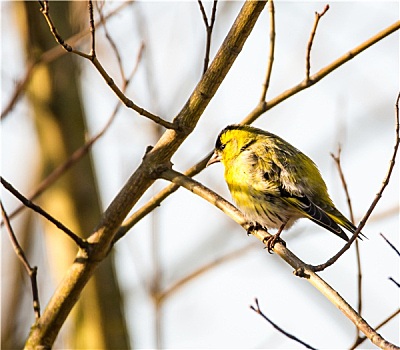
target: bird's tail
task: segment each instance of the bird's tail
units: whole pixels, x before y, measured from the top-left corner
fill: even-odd
[[[353,234],[356,231],[357,227],[342,214],[337,210],[336,210],[334,214],[327,213],[337,224],[343,227]],[[368,239],[361,231],[358,236],[358,238],[362,240],[362,237]]]

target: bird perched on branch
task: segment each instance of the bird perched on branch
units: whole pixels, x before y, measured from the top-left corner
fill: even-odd
[[[221,131],[217,139],[214,153],[206,166],[221,161],[225,168],[225,178],[231,194],[234,201],[244,214],[251,225],[248,232],[260,225],[267,229],[278,229],[277,234],[267,237],[265,242],[270,253],[283,229],[290,228],[298,218],[307,218],[347,241],[349,240],[340,226],[354,234],[356,228],[334,205],[328,194],[326,185],[316,165],[309,157],[281,138],[271,133],[254,127],[243,125],[230,125]]]

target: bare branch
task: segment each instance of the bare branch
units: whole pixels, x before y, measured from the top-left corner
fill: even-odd
[[[387,278],[394,283],[399,289],[400,287],[400,283],[399,283],[396,281],[391,277]]]
[[[316,32],[319,21],[324,14],[329,10],[329,5],[327,4],[324,9],[321,13],[315,12],[315,18],[314,23],[307,46],[306,57],[306,81],[309,81],[310,77],[310,62],[311,52],[312,46]]]
[[[284,335],[290,339],[294,340],[308,349],[312,349],[316,350],[317,349],[304,342],[295,336],[289,333],[284,330],[271,320],[261,311],[258,300],[259,299],[255,298],[255,302],[256,306],[250,306],[250,310],[251,309],[261,316],[277,330]]]
[[[41,6],[40,10],[43,15],[45,18],[51,32],[55,39],[57,43],[63,47],[67,52],[71,52],[87,59],[91,60],[92,56],[88,54],[86,54],[78,50],[74,50],[68,43],[66,43],[58,32],[50,16],[49,9],[49,5],[48,0],[44,0],[46,1],[40,2]]]
[[[353,224],[355,224],[355,220],[352,205],[350,196],[346,179],[345,178],[341,164],[341,152],[342,150],[339,144],[337,155],[332,154],[331,152],[331,156],[335,162],[337,167],[342,184],[343,189],[344,189],[347,202],[349,211],[350,219]]]
[[[397,21],[385,29],[370,38],[334,61],[313,75],[293,87],[288,89],[271,100],[267,102],[263,101],[258,103],[258,105],[249,113],[247,117],[242,120],[241,124],[250,124],[256,120],[261,115],[270,109],[292,96],[312,86],[345,63],[356,57],[356,56],[378,42],[396,31],[400,28],[400,21]]]
[[[116,85],[114,81],[109,75],[95,55],[85,53],[81,51],[75,49],[63,40],[61,36],[58,32],[50,16],[49,10],[48,1],[44,1],[41,11],[45,18],[47,22],[51,32],[56,40],[66,51],[70,52],[87,59],[90,60],[100,74],[112,90],[117,96],[125,105],[125,106],[134,110],[139,114],[146,117],[151,120],[160,125],[168,129],[177,129],[177,126],[149,112],[143,108],[138,106],[123,93],[120,88]],[[92,36],[93,40],[94,33],[93,31]],[[94,42],[92,41],[92,46]]]
[[[13,230],[8,216],[4,208],[1,199],[0,202],[2,217],[10,237],[11,242],[14,248],[15,253],[20,260],[24,266],[29,276],[31,283],[33,303],[33,308],[36,320],[40,318],[40,306],[38,289],[37,282],[37,267],[35,266],[32,268],[29,263],[23,250],[19,243]]]
[[[40,207],[29,200],[20,193],[8,182],[2,177],[0,177],[1,182],[4,187],[26,206],[33,210],[44,217],[65,233],[81,248],[87,250],[89,246],[88,242],[77,235],[69,229],[63,224],[54,218],[48,213]]]
[[[103,14],[103,7],[105,3],[106,2],[103,2],[99,3],[97,0],[95,3],[100,17],[100,21],[103,25],[104,33],[106,38],[111,46],[112,49],[116,57],[118,66],[120,71],[121,77],[125,82],[126,80],[125,73],[123,68],[121,56],[115,42],[108,31],[106,24],[106,21]]]
[[[339,252],[325,263],[317,266],[313,266],[314,271],[321,271],[330,266],[334,263],[348,250],[351,245],[357,238],[365,224],[375,208],[381,197],[390,180],[391,175],[394,167],[397,154],[400,142],[399,123],[399,106],[400,94],[399,92],[395,105],[395,117],[396,121],[395,132],[395,143],[393,152],[392,157],[390,161],[388,170],[382,183],[381,187],[363,218],[362,219],[357,229],[353,234],[349,241],[345,245]]]
[[[199,0],[197,1],[202,15],[203,21],[206,27],[208,27],[209,23],[208,25],[208,20],[206,12],[203,4],[201,0]]]
[[[334,305],[351,321],[356,325],[359,330],[365,334],[372,343],[382,348],[393,349],[397,349],[394,345],[384,339],[329,285],[321,278],[306,264],[296,256],[280,242],[278,241],[273,248],[274,252],[295,269],[295,274],[300,277],[304,277]],[[214,192],[198,182],[178,172],[171,169],[167,169],[160,175],[165,179],[185,188],[190,191],[206,200],[219,209],[240,225],[247,231],[249,224],[242,213],[231,204]],[[266,230],[256,228],[250,233],[262,242],[270,235]]]
[[[386,237],[381,233],[380,232],[381,237],[385,240],[394,251],[400,256],[400,252]]]
[[[275,13],[274,4],[273,0],[269,0],[269,6],[268,6],[270,22],[270,32],[269,37],[270,41],[269,48],[269,54],[267,68],[266,77],[263,86],[262,95],[261,93],[260,102],[264,103],[266,99],[266,95],[269,87],[273,64],[274,60],[275,48]]]
[[[331,155],[334,160],[336,164],[345,194],[347,200],[350,216],[351,221],[354,225],[355,222],[352,204],[347,184],[341,164],[341,148],[339,144],[337,155],[331,154]],[[356,239],[355,244],[358,276],[357,277],[358,302],[357,311],[361,316],[362,312],[362,271],[360,254],[359,243]],[[356,341],[360,337],[358,329],[356,327],[357,331]]]
[[[211,39],[213,28],[215,23],[217,4],[218,0],[214,0],[213,3],[211,18],[209,24],[207,15],[205,9],[201,0],[198,0],[198,2],[203,19],[206,29],[206,49],[205,53],[203,70],[203,74],[205,73],[208,67],[209,61],[210,52],[211,44]]]
[[[394,251],[400,256],[400,252],[399,251],[385,236],[381,233],[380,232],[381,237],[385,240]],[[399,288],[400,288],[400,284],[391,277],[389,277],[389,281],[390,280]]]

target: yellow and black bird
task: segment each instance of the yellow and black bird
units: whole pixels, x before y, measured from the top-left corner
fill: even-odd
[[[225,179],[233,199],[236,204],[242,211],[253,227],[259,225],[268,229],[278,229],[277,233],[270,238],[267,243],[268,251],[272,249],[282,230],[289,228],[300,218],[307,218],[347,241],[349,239],[340,226],[354,234],[356,228],[334,205],[328,193],[326,185],[316,165],[311,159],[296,148],[281,138],[271,133],[254,127],[243,125],[230,125],[221,131],[217,139],[214,153],[207,165],[221,161],[225,168]]]

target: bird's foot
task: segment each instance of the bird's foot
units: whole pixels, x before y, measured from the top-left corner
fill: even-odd
[[[251,222],[248,227],[247,230],[247,234],[248,236],[253,234],[253,232],[257,230],[262,229],[268,232],[267,229],[258,223],[256,222]]]
[[[263,243],[267,246],[265,247],[268,251],[268,253],[272,254],[272,252],[276,243],[278,243],[278,242],[282,244],[286,247],[286,242],[279,237],[280,231],[279,234],[271,235],[263,239]]]

